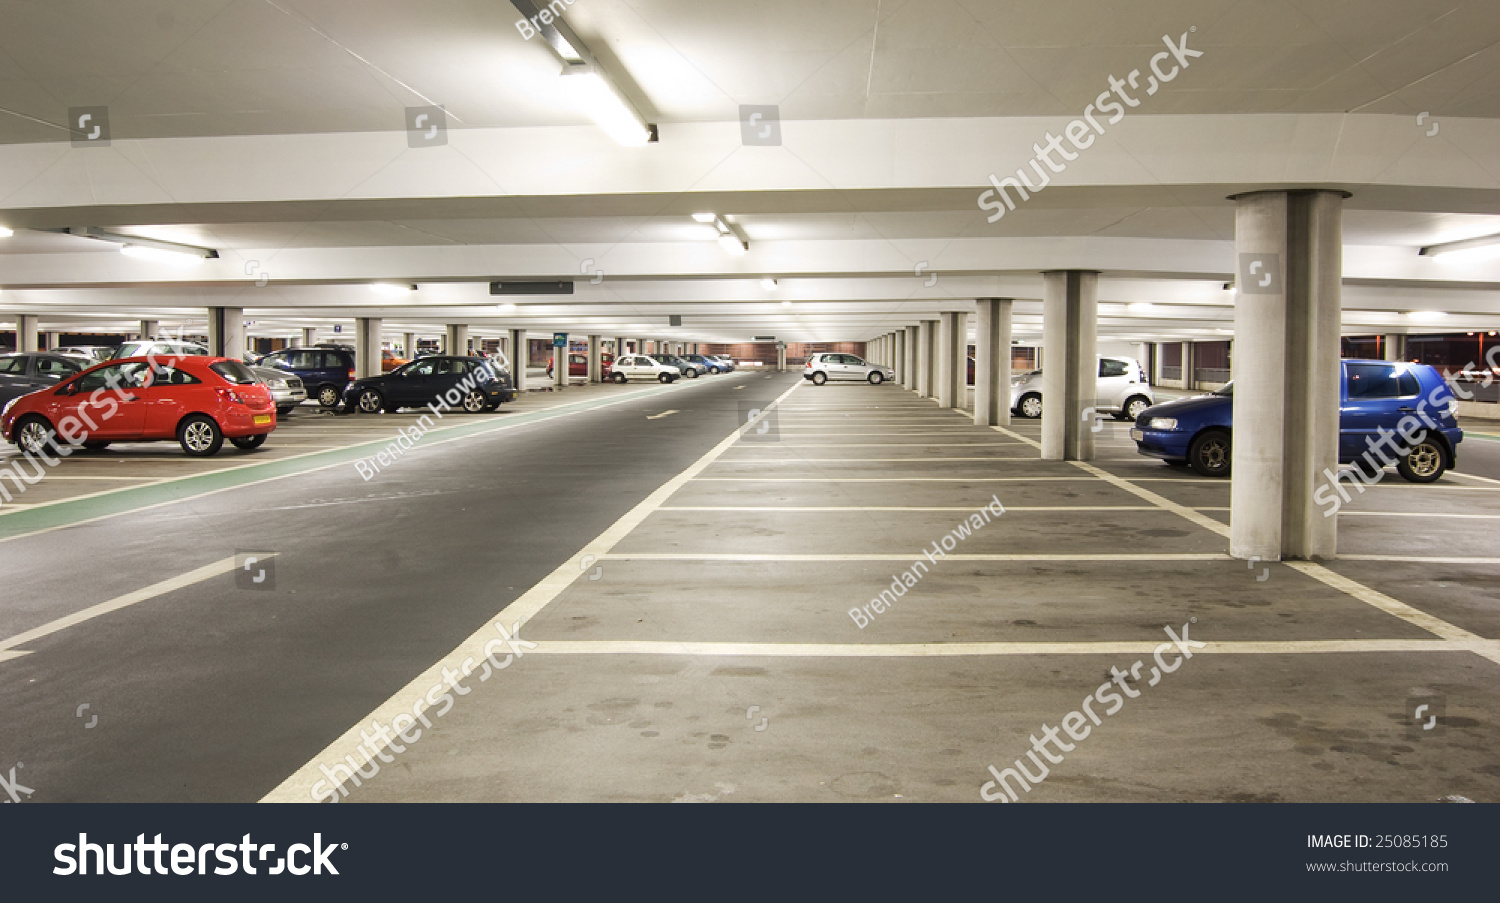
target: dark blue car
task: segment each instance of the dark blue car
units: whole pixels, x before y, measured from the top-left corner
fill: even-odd
[[[1404,429],[1411,435],[1415,421],[1423,425],[1408,444],[1399,436],[1385,445],[1388,450],[1400,445],[1403,455],[1388,451],[1402,477],[1415,483],[1433,482],[1456,463],[1456,449],[1463,435],[1456,422],[1457,400],[1439,372],[1430,365],[1354,359],[1343,360],[1338,458],[1372,477],[1384,464],[1372,451],[1367,440],[1378,440],[1382,430],[1392,432]],[[1203,476],[1222,477],[1230,474],[1233,401],[1232,383],[1213,393],[1154,406],[1141,413],[1131,434],[1141,454],[1186,463]]]
[[[339,402],[344,389],[355,376],[355,353],[348,347],[329,345],[286,349],[270,353],[259,361],[257,365],[288,371],[301,379],[309,396],[316,398],[324,408],[334,408]]]

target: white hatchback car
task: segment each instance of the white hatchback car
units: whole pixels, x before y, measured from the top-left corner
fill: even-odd
[[[802,376],[819,386],[830,380],[868,381],[872,386],[896,379],[894,368],[870,363],[855,355],[838,353],[815,353],[809,357]]]
[[[1094,408],[1097,412],[1111,414],[1119,418],[1132,421],[1154,403],[1154,395],[1143,367],[1134,359],[1114,357],[1100,357]],[[1014,413],[1027,418],[1039,418],[1042,414],[1042,370],[1034,370],[1011,377],[1011,408]]]
[[[623,384],[629,380],[655,379],[663,383],[670,383],[682,375],[678,367],[658,362],[649,356],[637,353],[622,355],[611,364],[611,378],[614,382]]]

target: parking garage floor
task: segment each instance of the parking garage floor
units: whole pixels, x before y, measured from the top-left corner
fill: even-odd
[[[993,772],[1026,760],[1032,740],[1110,682],[1122,704],[1050,763],[1050,773],[1017,797],[1026,801],[1430,801],[1455,794],[1486,801],[1500,796],[1497,670],[1500,666],[1500,558],[1489,554],[1486,520],[1500,519],[1500,482],[1457,473],[1432,486],[1410,486],[1391,473],[1341,514],[1341,558],[1330,563],[1245,563],[1225,555],[1230,484],[1135,455],[1124,424],[1105,425],[1094,464],[1038,461],[1036,422],[988,430],[895,386],[808,386],[793,375],[737,374],[711,390],[723,415],[747,385],[730,430],[722,418],[699,418],[702,451],[617,517],[572,545],[577,551],[506,604],[467,606],[474,632],[340,724],[310,732],[334,738],[287,771],[265,800],[331,797],[331,774],[354,801],[978,801]],[[428,715],[420,734],[364,755],[360,736],[406,711]],[[1170,674],[1156,674],[1167,627],[1192,645]],[[653,441],[627,433],[595,437],[599,453],[630,461],[626,450]],[[1414,699],[1439,715],[1426,730],[1410,718]],[[890,604],[871,602],[895,581],[905,591]],[[968,522],[971,531],[944,550],[940,540]],[[434,607],[447,593],[410,601]],[[988,505],[1004,513],[968,520]],[[556,454],[545,442],[528,453]]]

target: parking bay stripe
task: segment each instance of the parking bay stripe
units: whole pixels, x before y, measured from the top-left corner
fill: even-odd
[[[235,557],[230,557],[90,607],[0,641],[0,661],[30,654],[30,651],[15,651],[15,647],[28,644],[44,637],[92,619],[232,571],[236,568]],[[270,559],[274,553],[263,556]]]
[[[597,641],[535,640],[537,647],[529,652],[558,655],[670,655],[718,657],[812,657],[835,658],[890,657],[1075,655],[1151,655],[1162,643],[1155,641],[1004,642],[903,643],[757,643],[673,641]],[[1193,654],[1263,654],[1432,653],[1473,652],[1487,657],[1500,656],[1500,640],[1461,641],[1444,639],[1345,639],[1341,640],[1209,641],[1201,648],[1194,647]]]
[[[1316,562],[1286,561],[1285,565],[1384,612],[1445,639],[1467,644],[1466,648],[1500,664],[1500,643],[1490,643],[1474,634],[1337,573]],[[1185,506],[1180,505],[1084,462],[1069,462],[1115,485],[1150,501],[1226,538],[1230,532],[1227,526]]]
[[[558,566],[554,571],[487,620],[485,624],[445,656],[382,703],[263,797],[261,802],[312,802],[312,788],[324,780],[321,765],[342,762],[347,752],[366,742],[361,734],[375,718],[389,725],[396,714],[426,710],[426,691],[443,680],[444,669],[459,673],[465,660],[482,661],[485,643],[496,636],[494,623],[525,625],[583,574],[578,562],[591,555],[596,560],[608,557],[610,549],[643,522],[654,511],[717,458],[732,447],[739,437],[738,428],[695,462],[658,488],[593,540]],[[754,425],[801,385],[800,381],[767,405],[748,425]]]

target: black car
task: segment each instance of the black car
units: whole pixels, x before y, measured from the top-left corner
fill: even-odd
[[[0,407],[15,398],[49,387],[85,369],[81,362],[62,355],[46,353],[13,353],[0,355]]]
[[[345,410],[372,413],[408,408],[424,408],[429,405],[445,406],[474,413],[493,409],[502,403],[514,400],[516,393],[511,375],[505,370],[490,364],[482,358],[455,356],[430,356],[420,358],[384,374],[351,381],[343,391]]]

